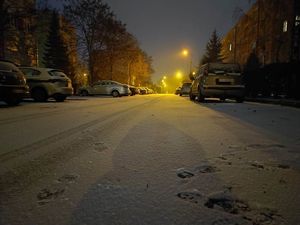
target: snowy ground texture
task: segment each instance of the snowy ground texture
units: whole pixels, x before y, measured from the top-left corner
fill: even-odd
[[[73,97],[63,103],[50,102],[46,103],[35,103],[28,101],[17,107],[10,108],[0,104],[0,225],[144,225],[300,225],[300,109],[255,103],[247,103],[239,104],[231,101],[221,102],[211,99],[203,103],[191,102],[188,98],[171,95],[153,95],[116,98],[102,97]]]

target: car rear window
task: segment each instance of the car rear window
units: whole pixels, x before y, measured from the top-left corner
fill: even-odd
[[[211,64],[210,66],[209,64],[209,69],[208,71],[210,75],[226,74],[235,75],[240,75],[241,71],[239,65],[235,64]]]
[[[42,73],[39,71],[34,69],[28,68],[21,68],[21,71],[27,76],[38,76]]]
[[[65,75],[62,71],[58,70],[52,70],[47,72],[52,76],[67,77],[66,74]]]

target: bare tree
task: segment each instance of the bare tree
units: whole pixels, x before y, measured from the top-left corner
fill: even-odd
[[[94,68],[96,61],[94,52],[102,49],[104,44],[104,40],[100,38],[96,34],[102,33],[106,33],[107,26],[108,20],[112,19],[114,15],[111,11],[108,5],[101,0],[64,0],[64,13],[67,19],[77,28],[79,45],[79,49],[81,53],[87,61],[90,75],[90,83],[93,83],[94,79]]]

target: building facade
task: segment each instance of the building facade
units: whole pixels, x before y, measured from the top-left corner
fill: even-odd
[[[250,55],[255,54],[262,66],[274,63],[300,62],[300,0],[257,0],[248,12],[244,14],[233,28],[225,36],[222,40],[222,54],[224,58],[224,62],[232,63],[233,62],[245,65]]]
[[[1,26],[0,45],[0,57],[4,59],[10,60],[16,63],[30,65],[35,64],[37,60],[37,48],[34,36],[35,16],[35,0],[8,0],[2,2],[0,6],[1,14],[0,22]]]

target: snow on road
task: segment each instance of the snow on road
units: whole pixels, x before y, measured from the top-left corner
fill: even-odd
[[[51,102],[42,104],[27,102],[21,106],[13,108],[0,107],[1,140],[0,161],[0,224],[129,224],[195,224],[214,225],[253,224],[296,225],[300,224],[300,197],[299,193],[300,181],[299,169],[300,139],[300,109],[252,103],[237,104],[229,101],[224,103],[213,100],[202,103],[191,102],[188,98],[171,95],[152,95],[121,98],[84,98],[74,97],[64,103]]]

